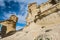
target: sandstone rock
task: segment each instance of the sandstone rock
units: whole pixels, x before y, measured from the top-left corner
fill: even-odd
[[[29,6],[28,6],[28,15],[26,19],[27,20],[27,24],[26,27],[23,28],[24,29],[18,32],[16,32],[14,35],[11,35],[12,36],[7,37],[0,40],[60,40],[60,3],[57,3],[55,4],[54,5],[49,2],[46,2],[46,3],[42,4],[38,7],[38,5],[36,3],[29,4]],[[36,22],[33,21],[36,19],[36,17],[35,16],[38,15],[39,12],[42,12],[39,14],[40,16],[37,17],[37,21]],[[39,17],[42,17],[41,19]],[[38,7],[38,8],[37,7]]]
[[[12,34],[14,34],[12,33],[16,31],[16,23],[18,19],[15,15],[12,15],[10,18],[10,19],[3,21],[0,22],[1,26],[2,24],[1,31],[1,37],[3,38]]]

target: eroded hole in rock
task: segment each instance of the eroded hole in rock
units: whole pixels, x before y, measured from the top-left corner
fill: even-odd
[[[49,29],[45,30],[45,32],[49,32],[53,30],[52,29]]]
[[[50,3],[54,5],[55,3],[56,5],[56,1],[55,0],[51,0],[51,2]]]
[[[45,26],[40,27],[43,28],[45,28]]]
[[[28,33],[28,31],[25,32]]]

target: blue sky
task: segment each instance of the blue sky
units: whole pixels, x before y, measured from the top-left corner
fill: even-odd
[[[18,30],[22,28],[26,25],[26,20],[25,19],[27,15],[28,5],[30,3],[37,2],[37,4],[40,4],[46,2],[48,0],[0,0],[0,20],[5,20],[9,18],[10,16],[14,14],[15,15],[18,17],[18,21],[16,26],[16,30]]]

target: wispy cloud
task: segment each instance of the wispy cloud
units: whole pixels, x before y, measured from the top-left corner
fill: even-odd
[[[5,6],[4,2],[2,1],[4,0],[0,0],[0,4],[1,6]]]
[[[18,26],[17,25],[16,30],[22,29],[24,27],[20,26]]]
[[[29,4],[30,3],[37,2],[37,4],[40,4],[49,0],[16,0],[20,2],[25,2]]]

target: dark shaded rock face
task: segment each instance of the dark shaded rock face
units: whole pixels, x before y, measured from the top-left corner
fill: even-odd
[[[0,34],[1,36],[1,32],[0,30]]]
[[[60,0],[55,0],[57,4],[59,1],[60,3]]]
[[[6,26],[2,26],[1,31],[1,36],[3,39],[6,35],[6,33],[7,29]]]
[[[60,0],[51,0],[51,2],[50,3],[54,5],[55,4],[60,2]]]
[[[0,22],[1,25],[2,23],[1,32],[0,34],[2,38],[9,36],[15,33],[16,31],[16,23],[18,19],[15,15],[12,15],[9,20],[7,20]]]

